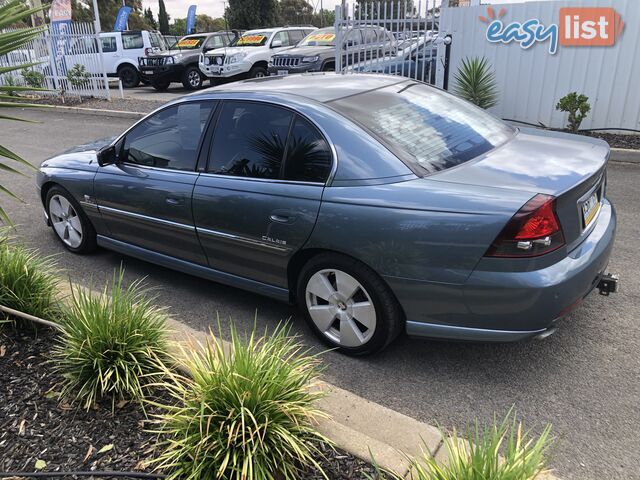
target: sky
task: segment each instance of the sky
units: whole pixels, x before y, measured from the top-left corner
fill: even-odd
[[[197,4],[197,13],[203,13],[214,17],[221,17],[224,10],[224,0],[164,0],[168,12],[171,18],[186,18],[188,7],[192,4]],[[150,7],[156,16],[158,11],[158,0],[143,0],[143,4],[144,8]],[[482,3],[521,3],[529,0],[482,0]],[[340,4],[341,0],[323,0],[323,8],[328,9],[333,9],[336,4]],[[306,0],[318,9],[320,5],[320,0]],[[434,0],[429,0],[430,5]],[[435,0],[438,5],[440,0]]]

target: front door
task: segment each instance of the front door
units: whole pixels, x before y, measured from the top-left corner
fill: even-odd
[[[192,194],[197,177],[196,166],[204,133],[216,103],[208,101],[195,101],[182,103],[161,110],[132,128],[118,144],[120,152],[118,163],[100,168],[94,180],[96,201],[112,238],[133,245],[195,263],[206,265],[206,261],[196,235],[192,212]]]
[[[222,105],[211,144],[207,172],[200,175],[196,183],[193,198],[194,218],[200,240],[212,268],[268,284],[287,288],[286,268],[292,255],[305,244],[313,229],[317,218],[324,186],[332,166],[332,154],[325,139],[310,122],[287,109],[266,103],[239,101],[225,101]]]

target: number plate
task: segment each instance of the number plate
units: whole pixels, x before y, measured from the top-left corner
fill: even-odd
[[[288,75],[289,71],[287,70],[277,70],[277,75],[284,76]]]
[[[219,66],[211,66],[210,68],[212,73],[220,73],[221,69],[221,67]]]
[[[152,75],[155,73],[151,70],[145,70],[144,69],[143,74],[148,75]]]
[[[596,191],[582,204],[581,209],[582,207],[583,223],[585,228],[589,226],[596,216],[599,210],[601,205],[598,196],[598,191]]]

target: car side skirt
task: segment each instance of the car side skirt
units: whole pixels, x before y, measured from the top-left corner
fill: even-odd
[[[267,284],[189,262],[110,238],[102,235],[97,235],[97,242],[99,246],[152,263],[175,270],[209,280],[249,291],[285,302],[289,302],[290,298],[288,289]]]
[[[406,329],[407,335],[414,337],[426,337],[465,341],[492,342],[513,342],[527,339],[544,334],[548,329],[520,331],[498,330],[473,328],[439,324],[426,323],[411,321],[407,321]]]

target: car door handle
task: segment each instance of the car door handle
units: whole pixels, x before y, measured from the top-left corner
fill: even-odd
[[[166,197],[165,202],[170,205],[175,206],[184,205],[184,197],[175,197],[171,196],[173,197]]]
[[[287,224],[291,223],[295,220],[295,216],[274,213],[270,215],[270,220],[279,223]]]

